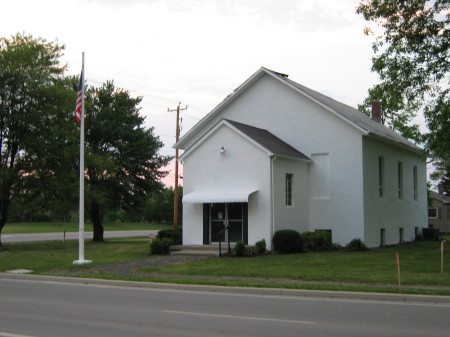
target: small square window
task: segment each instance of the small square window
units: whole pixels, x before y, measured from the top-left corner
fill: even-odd
[[[438,209],[436,208],[429,208],[428,211],[428,218],[437,219],[438,217]]]

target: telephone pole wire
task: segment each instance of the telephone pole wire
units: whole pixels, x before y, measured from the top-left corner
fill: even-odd
[[[178,160],[179,152],[178,148],[176,148],[175,161],[175,174],[174,197],[174,209],[173,224],[173,228],[176,229],[178,228]],[[168,109],[167,112],[172,112],[176,111],[176,143],[177,143],[179,139],[180,129],[180,125],[179,121],[180,117],[180,111],[188,109],[187,104],[185,108],[180,108],[181,104],[181,102],[180,101],[176,109],[171,109],[173,110]]]

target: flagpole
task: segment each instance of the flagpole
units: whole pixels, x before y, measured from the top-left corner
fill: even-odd
[[[85,69],[84,60],[84,52],[82,52],[82,80],[82,96],[80,126],[80,161],[79,184],[79,238],[78,236],[79,244],[79,259],[73,262],[73,264],[87,264],[93,262],[89,260],[85,260],[84,255],[84,151],[85,147],[84,134],[84,118],[85,114],[84,103],[84,73]]]

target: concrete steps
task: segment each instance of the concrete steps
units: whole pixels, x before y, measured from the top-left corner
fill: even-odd
[[[170,255],[191,255],[204,256],[219,257],[219,245],[180,245],[176,246],[170,246]],[[221,246],[222,254],[223,256],[228,255],[228,247],[226,244]],[[231,251],[233,254],[233,249],[234,245],[231,245]]]

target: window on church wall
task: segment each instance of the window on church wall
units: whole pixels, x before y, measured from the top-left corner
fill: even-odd
[[[382,198],[384,197],[385,189],[384,185],[385,183],[385,170],[384,157],[380,156],[379,155],[378,162],[378,187],[379,197]]]
[[[403,163],[399,161],[398,164],[398,197],[399,199],[403,199]]]
[[[418,180],[417,174],[418,176],[417,167],[418,166],[414,166],[413,169],[413,197],[416,202],[418,199]]]
[[[292,192],[293,178],[293,174],[286,173],[285,186],[285,200],[286,206],[293,206],[292,197]]]

